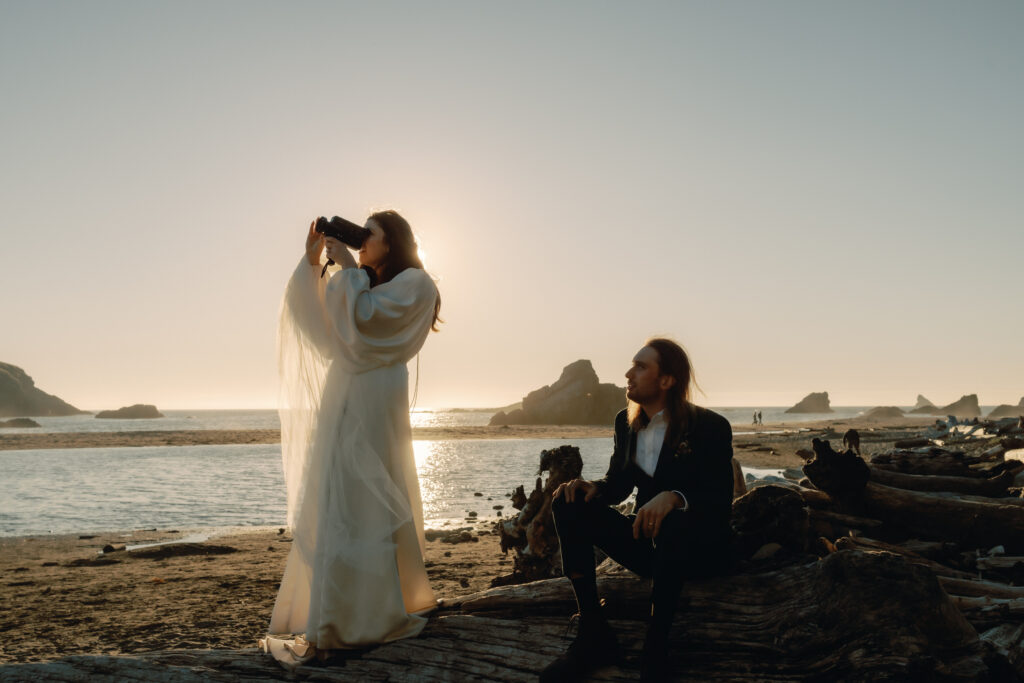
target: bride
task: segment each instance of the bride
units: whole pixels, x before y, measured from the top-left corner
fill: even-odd
[[[417,355],[431,329],[436,332],[441,298],[417,254],[417,246],[409,223],[393,210],[373,213],[364,224],[371,232],[359,251],[359,265],[342,242],[319,235],[311,224],[306,241],[306,253],[286,287],[279,329],[279,366],[282,382],[282,448],[289,524],[293,540],[266,638],[259,645],[289,669],[332,649],[357,648],[417,635],[427,623],[424,614],[436,606],[423,564],[424,540],[421,499],[412,448],[406,363]],[[343,267],[325,280],[319,262],[326,245],[327,256]]]

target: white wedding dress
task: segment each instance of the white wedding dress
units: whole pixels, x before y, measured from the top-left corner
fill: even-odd
[[[278,333],[282,397],[282,446],[288,513],[293,540],[266,638],[259,645],[290,669],[308,659],[317,649],[356,648],[417,635],[427,623],[423,614],[436,606],[423,564],[424,540],[421,500],[412,446],[409,414],[407,362],[416,356],[431,328],[437,291],[431,278],[424,270],[410,267],[389,281],[371,289],[368,274],[360,268],[345,268],[326,278],[303,258],[287,285]]]

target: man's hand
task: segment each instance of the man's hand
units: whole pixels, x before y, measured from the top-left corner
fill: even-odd
[[[634,539],[638,539],[642,536],[648,538],[655,538],[658,534],[664,518],[673,510],[681,507],[683,502],[677,494],[671,491],[663,491],[655,496],[637,511],[637,515],[633,525],[633,533]]]
[[[597,494],[597,487],[593,482],[580,479],[575,479],[557,486],[553,494],[553,500],[558,498],[564,493],[567,502],[574,502],[577,491],[584,491],[584,502],[588,502]]]

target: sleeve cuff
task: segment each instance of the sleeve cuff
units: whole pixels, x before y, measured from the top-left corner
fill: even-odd
[[[678,495],[682,500],[683,504],[680,509],[684,512],[688,510],[689,506],[687,499],[681,491],[677,490],[673,490],[672,492]]]

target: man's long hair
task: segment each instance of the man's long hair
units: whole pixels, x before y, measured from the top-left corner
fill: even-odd
[[[696,384],[692,366],[685,350],[677,343],[669,339],[656,337],[646,340],[645,346],[654,349],[658,355],[658,368],[659,376],[669,375],[676,380],[667,392],[665,410],[669,428],[681,428],[686,425],[693,410],[690,400],[690,392],[691,384]],[[627,406],[628,421],[633,431],[638,431],[647,426],[650,420],[639,404],[630,400]]]

